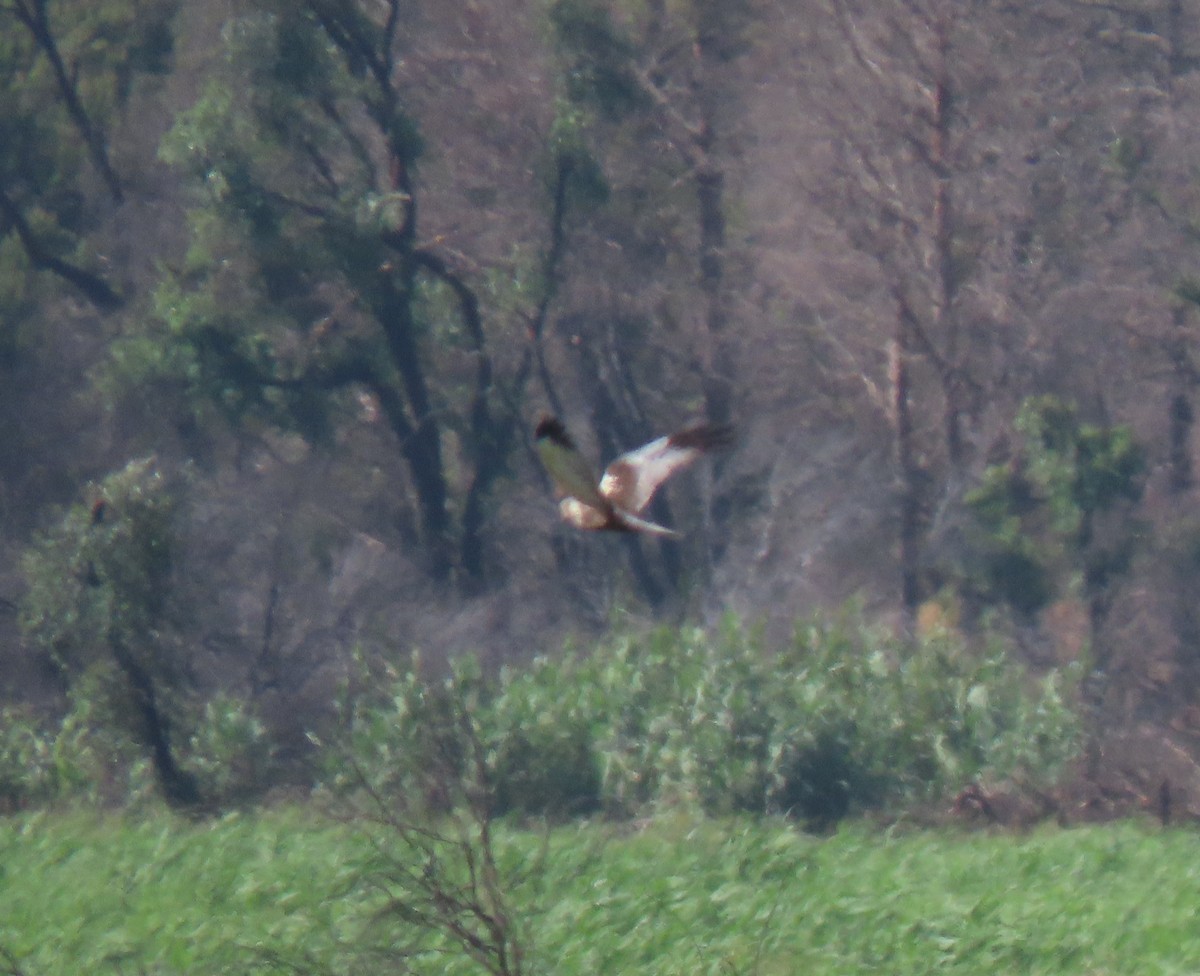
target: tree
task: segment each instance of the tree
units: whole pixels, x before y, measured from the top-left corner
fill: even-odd
[[[727,281],[727,168],[726,125],[734,90],[729,77],[729,64],[746,51],[745,38],[752,15],[749,4],[694,0],[671,9],[663,1],[650,3],[638,17],[625,15],[620,5],[596,0],[558,0],[551,9],[551,19],[562,55],[567,97],[592,111],[594,138],[611,141],[613,124],[645,137],[671,153],[667,160],[651,155],[629,161],[646,169],[664,169],[668,179],[684,181],[694,195],[691,235],[686,245],[702,297],[703,348],[694,364],[702,381],[706,415],[714,423],[728,423],[732,414],[733,345],[728,334],[731,287]],[[669,200],[670,220],[678,219],[677,204]],[[648,183],[647,176],[634,176],[635,182]]]
[[[1080,422],[1076,410],[1050,395],[1026,400],[1014,424],[1019,440],[1010,457],[985,469],[981,484],[966,495],[967,504],[984,530],[981,582],[986,596],[1004,602],[1028,616],[1042,609],[1058,594],[1075,591],[1087,605],[1094,670],[1107,671],[1109,649],[1103,629],[1120,579],[1130,572],[1139,530],[1130,508],[1142,497],[1146,464],[1144,453],[1127,426],[1106,427]]]
[[[88,248],[88,234],[103,203],[89,187],[89,176],[98,180],[109,205],[121,205],[126,195],[108,145],[108,132],[137,72],[162,71],[171,50],[170,18],[175,8],[171,0],[142,0],[127,4],[4,0],[0,5],[0,76],[9,95],[0,109],[0,303],[8,319],[28,300],[27,275],[43,271],[60,279],[102,312],[114,310],[123,300],[119,290]]]
[[[179,120],[163,151],[169,161],[186,169],[203,195],[192,216],[193,242],[186,266],[162,284],[157,302],[164,330],[149,339],[162,366],[189,377],[195,393],[240,420],[252,415],[319,439],[361,413],[363,398],[387,426],[405,463],[417,537],[433,578],[482,582],[485,574],[483,539],[487,499],[515,442],[519,419],[513,408],[529,373],[527,364],[508,375],[498,374],[483,309],[465,261],[421,236],[418,166],[424,144],[402,83],[407,14],[398,0],[379,5],[314,0],[299,5],[263,2],[232,23],[226,71]]]
[[[608,195],[580,231],[579,251],[589,264],[569,280],[558,329],[570,335],[570,349],[600,451],[608,457],[657,433],[662,415],[651,409],[650,397],[690,401],[714,423],[729,423],[734,409],[734,372],[738,346],[731,332],[733,296],[743,284],[729,281],[727,172],[732,160],[729,119],[737,99],[731,68],[746,48],[745,38],[753,17],[748,4],[697,0],[672,7],[658,1],[637,9],[604,0],[558,0],[549,11],[559,56],[564,115],[572,119],[574,133],[604,177]],[[637,586],[653,605],[680,587],[685,574],[678,547],[668,543],[653,560],[636,541],[629,541],[628,555]],[[661,499],[656,517],[669,520],[666,499]],[[597,288],[595,269],[601,267],[607,287]],[[714,544],[708,537],[703,544],[709,562]]]
[[[127,247],[120,237],[122,222],[145,196],[136,176],[139,161],[131,140],[121,143],[131,128],[153,125],[153,114],[131,120],[127,112],[132,96],[153,98],[154,82],[171,66],[174,0],[0,0],[0,231],[0,441],[0,491],[6,502],[5,534],[16,549],[24,546],[44,504],[73,498],[80,481],[120,463],[137,449],[109,451],[112,441],[96,431],[107,416],[88,401],[92,368],[105,354],[105,342],[142,284],[135,269],[139,241]]]
[[[1200,145],[1192,109],[1200,76],[1200,23],[1192,6],[1169,0],[1114,3],[1075,4],[1076,34],[1089,42],[1078,49],[1081,79],[1058,123],[1060,150],[1039,163],[1038,197],[1047,203],[1047,214],[1029,226],[1042,253],[1055,256],[1052,271],[1067,285],[1056,296],[1037,289],[1028,296],[1029,307],[1039,309],[1042,356],[1060,378],[1055,387],[1094,416],[1111,416],[1133,425],[1146,447],[1151,474],[1141,513],[1159,550],[1141,569],[1151,580],[1142,587],[1137,622],[1115,618],[1116,630],[1156,627],[1159,637],[1150,648],[1143,635],[1127,651],[1143,687],[1157,686],[1178,704],[1192,701],[1197,686],[1197,619],[1194,595],[1194,441],[1197,385],[1197,288],[1193,271],[1200,203],[1193,159]],[[1146,674],[1151,664],[1174,675],[1166,686]]]
[[[202,799],[195,779],[179,762],[177,717],[188,683],[186,663],[173,645],[172,597],[175,520],[180,497],[150,458],[132,462],[97,485],[90,505],[76,504],[27,551],[22,565],[29,589],[21,605],[22,629],[69,685],[89,672],[108,690],[108,711],[148,753],[165,799],[175,807],[195,806]]]
[[[813,246],[828,248],[842,267],[803,297],[831,361],[845,363],[861,379],[889,429],[895,485],[900,603],[910,622],[927,591],[928,537],[938,512],[955,507],[985,444],[980,433],[999,423],[1027,392],[1030,313],[1022,300],[1044,273],[1027,239],[1035,203],[1031,198],[1031,166],[1053,141],[1054,132],[1039,125],[1039,113],[1052,113],[1066,84],[1054,59],[1063,25],[1058,4],[1017,10],[1006,4],[899,0],[882,5],[828,0],[811,20],[803,49],[812,60],[796,70],[813,88],[813,115],[805,124],[814,149],[800,179],[818,216]]]

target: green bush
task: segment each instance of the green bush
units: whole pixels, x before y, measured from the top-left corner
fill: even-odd
[[[506,669],[497,677],[486,681],[475,657],[458,659],[447,674],[433,681],[423,677],[419,657],[403,672],[384,666],[373,671],[364,665],[363,694],[346,694],[344,741],[325,752],[327,764],[324,786],[343,794],[363,789],[376,797],[398,797],[409,807],[419,804],[435,810],[447,808],[468,790],[486,790],[492,813],[559,816],[592,813],[599,805],[601,780],[593,724],[596,708],[587,701],[588,685],[574,679],[572,663],[540,660],[521,670]]]
[[[70,692],[68,710],[60,719],[39,715],[27,707],[11,706],[0,709],[0,812],[51,805],[132,806],[148,801],[154,792],[153,769],[135,739],[112,713],[123,706],[121,680],[105,662],[97,662],[78,678]],[[203,786],[205,796],[218,806],[241,802],[261,792],[270,783],[271,751],[265,728],[243,701],[223,695],[207,702],[192,727],[184,758],[185,765]]]
[[[995,643],[973,651],[951,633],[936,634],[910,644],[877,633],[855,621],[844,619],[831,623],[818,622],[799,628],[792,644],[775,662],[779,672],[771,708],[774,714],[769,807],[825,824],[853,809],[923,799],[955,791],[974,779],[1005,779],[1017,774],[1043,782],[1053,779],[1078,749],[1080,729],[1077,717],[1060,693],[1060,677],[1052,674],[1038,687]]]
[[[497,695],[489,704],[490,726],[487,730],[489,773],[495,785],[495,812],[555,816],[591,814],[600,807],[602,781],[596,732],[597,704],[595,693],[577,667],[539,658],[527,668],[502,672]]]
[[[449,798],[454,783],[467,776],[489,791],[493,812],[555,816],[603,813],[629,817],[663,805],[692,805],[710,813],[779,812],[824,827],[854,811],[917,801],[956,791],[969,782],[1014,777],[1049,783],[1078,749],[1079,723],[1064,694],[1059,673],[1035,682],[993,642],[975,650],[949,632],[909,643],[885,635],[848,612],[838,619],[804,622],[787,645],[774,650],[732,618],[713,634],[696,628],[623,635],[582,656],[570,653],[487,678],[473,659],[461,660],[441,682],[423,682],[416,667],[392,674],[386,692],[356,704],[350,724],[351,767],[374,790]]]
[[[0,812],[56,805],[134,805],[148,799],[154,786],[149,765],[129,736],[107,716],[108,704],[106,693],[99,690],[110,679],[101,667],[94,667],[81,677],[68,695],[69,707],[63,716],[39,715],[25,706],[11,706],[0,709]]]
[[[194,721],[183,764],[196,779],[204,796],[211,802],[224,806],[244,801],[262,793],[271,783],[272,748],[265,726],[246,702],[225,694],[220,694],[205,703],[198,719]]]
[[[31,709],[19,705],[0,708],[0,812],[8,813],[38,805],[53,797],[57,786],[54,767],[54,735]]]

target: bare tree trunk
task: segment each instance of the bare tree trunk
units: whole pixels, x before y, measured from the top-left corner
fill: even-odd
[[[724,209],[725,174],[713,155],[716,145],[716,93],[710,78],[717,59],[711,47],[714,40],[702,33],[696,39],[696,58],[693,86],[699,113],[699,128],[695,138],[696,150],[695,180],[699,234],[699,285],[705,301],[705,323],[711,357],[705,383],[706,414],[711,423],[729,424],[732,414],[731,350],[727,339],[728,307],[725,279],[726,219]]]
[[[555,179],[549,232],[550,236],[549,245],[542,264],[541,294],[529,322],[530,350],[540,383],[552,413],[562,416],[564,409],[545,358],[544,336],[551,303],[558,292],[562,265],[567,245],[566,224],[568,192],[575,170],[575,163],[569,155],[560,155],[556,161]]]
[[[113,656],[129,687],[136,712],[138,737],[150,751],[150,757],[164,797],[170,806],[180,808],[196,807],[201,801],[200,791],[194,777],[178,764],[171,742],[169,717],[160,707],[153,679],[121,643],[114,640],[112,644]]]
[[[909,327],[903,314],[898,314],[895,337],[889,347],[889,376],[895,459],[899,492],[899,517],[898,530],[901,597],[901,607],[909,634],[914,632],[919,599],[920,517],[920,471],[914,446],[909,388]]]
[[[401,378],[407,410],[399,410],[399,401],[381,399],[381,405],[400,441],[400,450],[407,463],[417,495],[424,544],[429,554],[431,574],[438,579],[447,579],[453,566],[450,551],[450,523],[447,509],[448,491],[441,452],[440,427],[435,417],[415,337],[415,324],[412,319],[412,281],[408,270],[405,274],[407,282],[399,288],[388,287],[381,301],[378,318],[384,329],[392,363]]]
[[[111,164],[103,135],[93,122],[82,103],[78,90],[66,67],[49,22],[47,11],[47,0],[15,0],[12,9],[20,22],[24,24],[50,65],[64,105],[84,142],[93,165],[109,190],[112,199],[118,203],[123,202],[123,191],[118,177]]]
[[[964,457],[963,432],[963,385],[960,338],[955,306],[958,290],[958,281],[954,261],[954,221],[950,175],[952,167],[949,155],[952,121],[952,91],[947,62],[950,26],[940,21],[936,26],[937,35],[936,48],[938,60],[931,97],[930,114],[931,133],[928,162],[934,176],[933,225],[933,242],[936,258],[936,299],[933,311],[935,332],[942,342],[942,365],[939,370],[944,396],[944,427],[948,462],[951,472],[959,473]]]
[[[122,299],[112,287],[102,277],[55,256],[46,250],[14,201],[0,188],[0,231],[10,228],[15,232],[30,263],[36,268],[56,275],[77,289],[100,311],[113,311],[122,304]]]
[[[385,335],[390,359],[403,387],[403,407],[397,398],[381,402],[397,436],[417,492],[423,541],[428,552],[431,575],[440,580],[449,577],[453,567],[450,520],[447,505],[449,493],[441,451],[441,428],[434,411],[416,335],[417,327],[413,311],[419,268],[429,265],[429,256],[418,253],[416,245],[417,204],[408,163],[399,148],[392,151],[389,163],[390,190],[403,198],[403,215],[397,226],[382,233],[382,240],[397,253],[397,261],[380,282],[375,313]],[[384,96],[391,90],[384,87]]]
[[[1186,333],[1186,309],[1181,306],[1176,308],[1173,315],[1174,334],[1168,344],[1167,349],[1176,391],[1168,409],[1169,477],[1169,488],[1174,495],[1182,494],[1193,486],[1193,468],[1190,443],[1195,419],[1190,393],[1196,382],[1195,370],[1191,366]]]

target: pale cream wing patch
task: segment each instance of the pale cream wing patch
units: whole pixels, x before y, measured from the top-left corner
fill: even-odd
[[[671,437],[661,437],[614,460],[607,468],[599,486],[599,492],[613,504],[629,512],[639,512],[646,507],[660,485],[674,474],[700,457],[701,451],[693,447],[681,447],[671,444]]]
[[[604,527],[608,519],[608,514],[571,496],[563,498],[559,503],[560,513],[563,520],[576,528],[588,530],[596,530]]]

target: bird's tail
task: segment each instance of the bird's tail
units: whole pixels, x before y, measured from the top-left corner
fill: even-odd
[[[666,538],[681,538],[680,533],[659,524],[642,519],[623,510],[617,510],[617,517],[623,524],[628,529]]]

